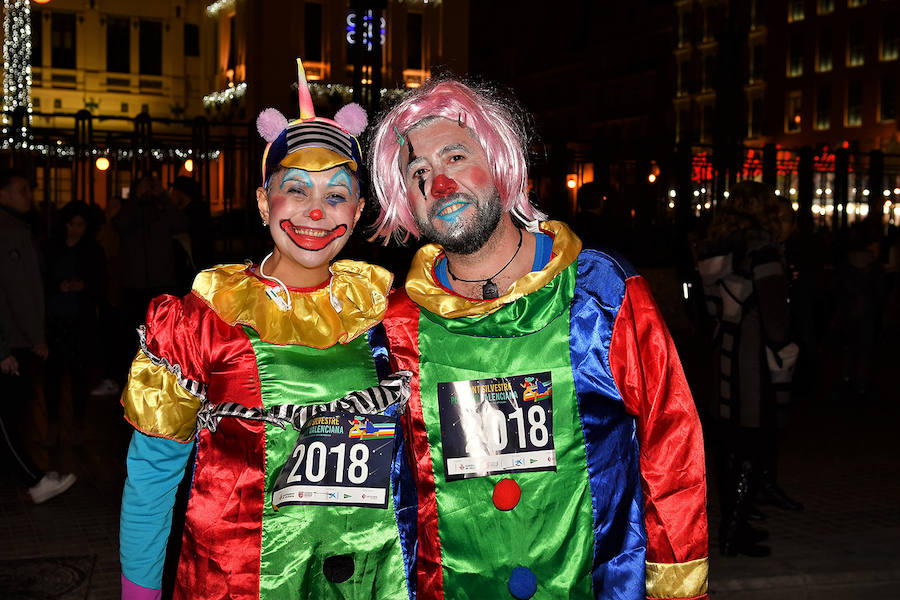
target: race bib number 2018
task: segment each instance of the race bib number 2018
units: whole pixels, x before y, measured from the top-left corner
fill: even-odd
[[[445,474],[448,481],[508,472],[557,470],[553,434],[553,420],[552,383],[550,371],[535,374],[443,383],[438,383],[437,391]]]
[[[392,455],[396,425],[396,418],[380,415],[356,415],[344,412],[322,412],[306,421],[288,460],[281,470],[272,494],[272,503],[275,508],[286,505],[324,505],[387,508]]]

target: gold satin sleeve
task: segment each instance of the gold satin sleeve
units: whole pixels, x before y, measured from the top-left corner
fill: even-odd
[[[682,563],[646,563],[646,598],[660,599],[693,598],[708,593],[708,557]]]
[[[167,438],[183,442],[192,441],[196,428],[196,420],[202,401],[179,384],[177,376],[163,365],[155,364],[143,351],[139,351],[131,366],[126,387],[121,400],[125,413],[125,418],[137,429],[149,435]]]

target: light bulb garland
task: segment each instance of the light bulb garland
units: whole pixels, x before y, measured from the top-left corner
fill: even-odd
[[[221,12],[228,9],[233,8],[235,4],[235,0],[217,0],[206,7],[206,12],[209,17],[215,17]]]
[[[221,91],[213,92],[203,97],[203,101],[204,107],[208,109],[213,108],[220,108],[225,105],[239,100],[245,95],[247,88],[247,82],[242,82],[234,86]]]
[[[27,146],[28,116],[32,112],[31,95],[32,74],[30,62],[31,52],[31,31],[30,4],[29,0],[4,0],[3,29],[4,34],[3,53],[3,142],[3,146]],[[26,119],[22,124],[18,143],[14,132],[10,130],[9,112],[23,108],[26,113]]]

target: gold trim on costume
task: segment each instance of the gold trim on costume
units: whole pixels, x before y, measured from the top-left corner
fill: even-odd
[[[658,563],[646,562],[646,597],[655,599],[674,598],[692,598],[708,593],[708,557],[695,560],[682,563]]]
[[[445,291],[434,279],[433,270],[436,261],[444,252],[439,244],[429,244],[420,249],[414,257],[406,282],[406,291],[412,301],[429,311],[445,318],[476,317],[494,312],[503,306],[535,291],[546,285],[577,258],[582,246],[581,241],[566,224],[556,221],[539,222],[540,229],[553,237],[553,255],[544,269],[526,274],[515,282],[503,296],[489,301],[469,299]]]
[[[332,278],[329,286],[308,292],[291,291],[292,309],[286,312],[279,309],[264,293],[268,285],[247,272],[248,265],[223,265],[198,273],[193,285],[193,293],[205,301],[225,323],[247,325],[256,331],[263,341],[280,345],[297,344],[320,349],[346,343],[362,334],[381,321],[387,308],[387,298],[394,275],[380,267],[359,261],[341,260],[331,264]],[[341,302],[342,308],[338,313],[330,302],[330,292]]]
[[[121,401],[125,410],[125,417],[134,427],[147,434],[187,442],[192,440],[196,429],[196,417],[201,407],[202,401],[179,384],[177,375],[163,365],[154,363],[143,351],[139,351],[130,368],[128,380]]]

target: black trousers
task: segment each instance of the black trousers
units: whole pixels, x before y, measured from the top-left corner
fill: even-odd
[[[32,384],[37,358],[29,349],[13,349],[12,354],[19,363],[19,375],[0,374],[0,446],[4,461],[10,469],[16,471],[28,487],[35,485],[41,480],[45,473],[36,466],[26,450],[22,436],[22,426],[27,420],[29,403],[32,397]]]

